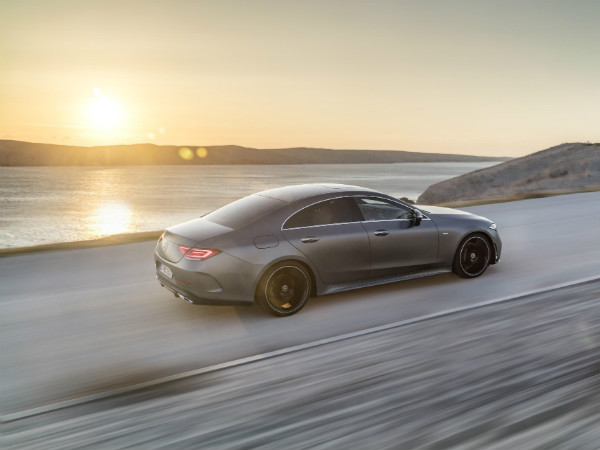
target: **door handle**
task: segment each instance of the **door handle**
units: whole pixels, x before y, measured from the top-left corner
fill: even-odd
[[[318,241],[319,239],[318,237],[314,237],[310,236],[312,237],[306,237],[301,239],[302,242],[305,243],[313,243]]]
[[[376,236],[386,236],[390,233],[388,231],[384,230],[378,230],[374,232],[375,237]]]

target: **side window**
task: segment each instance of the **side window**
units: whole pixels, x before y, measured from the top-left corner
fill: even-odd
[[[322,225],[342,223],[359,222],[363,220],[363,218],[358,207],[353,198],[345,197],[320,202],[305,208],[297,212],[286,221],[283,227],[285,229]]]
[[[386,220],[409,219],[411,216],[411,210],[399,204],[380,198],[356,198],[358,205],[366,221],[379,221]]]

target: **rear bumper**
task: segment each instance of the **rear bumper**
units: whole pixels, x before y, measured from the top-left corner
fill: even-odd
[[[156,277],[160,284],[179,297],[191,303],[201,305],[252,305],[254,301],[254,289],[260,267],[235,258],[225,253],[220,254],[208,261],[190,261],[183,259],[176,263],[169,262],[155,252],[155,261]],[[169,277],[159,270],[162,264],[172,271],[172,277]]]
[[[223,306],[227,305],[234,306],[249,306],[253,304],[253,301],[249,302],[245,300],[231,300],[222,298],[209,298],[201,297],[168,281],[167,278],[157,273],[157,278],[161,286],[172,292],[175,297],[196,305],[218,305]]]

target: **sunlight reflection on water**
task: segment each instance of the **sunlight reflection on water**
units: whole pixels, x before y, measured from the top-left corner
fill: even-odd
[[[86,225],[89,230],[97,236],[117,234],[123,233],[131,231],[131,225],[132,211],[125,203],[111,202],[100,205],[89,217]]]

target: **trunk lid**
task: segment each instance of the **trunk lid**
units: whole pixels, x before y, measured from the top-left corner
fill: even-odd
[[[200,242],[228,232],[233,230],[231,228],[211,222],[202,218],[199,218],[177,225],[168,228],[163,235],[162,240],[159,241],[156,248],[158,255],[170,262],[177,263],[183,258],[183,253],[179,250],[178,245],[189,247],[193,247]]]

